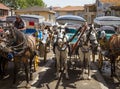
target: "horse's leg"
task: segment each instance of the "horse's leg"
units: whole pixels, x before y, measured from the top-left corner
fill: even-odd
[[[33,75],[32,72],[33,74],[32,69],[32,64],[34,60],[33,61],[33,57],[31,58],[30,59],[29,65],[30,69],[30,80],[33,80]],[[27,69],[26,72],[28,71]]]
[[[79,50],[79,56],[80,60],[81,64],[80,62],[81,66],[81,72],[80,79],[84,79],[84,63],[85,55],[82,51],[80,47]]]
[[[68,62],[67,64],[68,60],[67,61],[68,54],[68,50],[66,49],[64,53],[63,51],[64,55],[62,56],[66,57],[64,59],[65,64],[64,62],[65,71],[65,75],[66,79],[69,79],[68,70],[68,64],[67,66]]]
[[[3,75],[2,66],[3,61],[3,57],[1,55],[0,57],[0,75],[2,79]]]
[[[91,79],[90,66],[91,62],[90,57],[90,52],[88,52],[87,54],[86,52],[87,59],[88,71],[88,79]]]
[[[17,83],[16,82],[17,72],[17,63],[15,59],[14,60],[14,73],[13,84]]]
[[[114,67],[113,69],[114,65],[114,57],[112,56],[110,57],[111,63],[111,77],[113,77],[114,73]]]
[[[116,67],[115,62],[116,58],[114,56],[113,63],[113,75],[115,75],[116,68],[114,67]]]
[[[93,63],[95,62],[95,55],[92,51],[92,55]]]
[[[60,78],[59,77],[59,73],[60,63],[60,52],[58,51],[56,47],[55,46],[55,50],[56,54],[55,53],[56,61],[56,79]]]
[[[103,61],[103,57],[101,53],[102,52],[99,52],[99,56],[98,65],[100,66],[98,66],[101,71]]]
[[[29,66],[28,63],[29,65],[28,60],[25,60],[24,63],[25,70],[26,78],[26,83],[27,81],[26,87],[29,88],[30,87],[29,80],[29,73],[28,75],[29,70]]]
[[[65,67],[65,75],[66,79],[69,79],[68,72],[67,60],[67,59],[66,57],[64,65]]]
[[[46,63],[47,53],[47,44],[45,44],[44,47],[44,63]]]
[[[7,70],[8,64],[8,59],[5,59],[4,57],[2,65],[3,71],[3,75],[6,75],[5,71]]]

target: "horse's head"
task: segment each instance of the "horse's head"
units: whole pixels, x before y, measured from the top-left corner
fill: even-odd
[[[86,33],[87,35],[87,39],[89,39],[92,45],[97,44],[98,44],[96,35],[97,33],[94,27],[93,26],[89,28]]]
[[[7,45],[9,44],[9,43],[5,37],[4,33],[3,32],[0,36],[0,55],[2,55],[4,57],[8,59],[12,59],[13,58],[12,51]]]
[[[9,45],[11,45],[11,43],[13,43],[16,38],[15,32],[15,28],[12,26],[8,26],[4,28],[4,35],[6,40],[9,41]]]
[[[67,38],[65,34],[61,33],[59,33],[58,35],[57,42],[59,43],[57,43],[59,47],[63,47],[63,45],[67,42]]]
[[[96,35],[96,30],[92,27],[91,27],[85,31],[83,37],[83,41],[86,43],[90,42],[90,44],[89,44],[92,48],[92,50],[97,51],[98,49],[98,43]]]

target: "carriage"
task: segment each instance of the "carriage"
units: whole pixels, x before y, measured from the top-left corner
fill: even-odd
[[[59,76],[58,71],[59,73],[59,67],[62,67],[59,65],[61,65],[61,60],[65,62],[63,62],[62,63],[64,63],[64,66],[62,66],[63,68],[66,72],[66,78],[69,79],[68,73],[67,70],[68,67],[75,68],[77,63],[80,63],[82,70],[82,74],[80,76],[81,79],[84,79],[84,70],[87,69],[88,69],[88,79],[91,79],[90,70],[90,53],[91,49],[89,47],[91,46],[86,45],[84,49],[83,45],[84,47],[84,44],[82,44],[82,48],[81,48],[80,44],[84,41],[91,40],[89,41],[93,41],[92,42],[96,47],[96,43],[97,39],[96,41],[95,30],[94,32],[92,27],[91,30],[87,30],[88,28],[86,27],[88,27],[87,23],[85,19],[79,16],[71,15],[64,15],[66,16],[61,16],[56,19],[56,21],[60,24],[67,24],[67,25],[64,29],[66,34],[68,37],[67,43],[66,41],[65,43],[63,39],[63,41],[59,41],[60,38],[58,38],[58,45],[56,47],[56,52],[55,54],[57,62],[57,77]],[[70,66],[68,65],[67,67],[67,63],[68,61],[66,60],[69,60],[70,64]],[[63,46],[64,47],[64,45],[66,45],[65,47],[66,48],[62,48],[62,44]],[[88,35],[87,38],[87,40],[86,39],[86,35]],[[73,26],[76,25],[77,27],[77,28]],[[69,48],[69,51],[66,49]],[[70,56],[70,58],[66,57],[69,56]],[[83,47],[84,50],[82,50]],[[82,40],[83,38],[83,41]],[[65,50],[62,50],[63,49]],[[84,51],[85,50],[87,51]],[[77,60],[74,60],[75,59]]]
[[[119,55],[120,54],[115,54],[119,51],[116,49],[119,49],[118,45],[117,48],[115,48],[118,43],[119,33],[118,33],[116,28],[119,27],[120,23],[120,19],[119,17],[111,16],[103,16],[101,17],[97,17],[94,19],[94,23],[100,26],[100,28],[98,30],[98,39],[100,46],[101,50],[99,52],[99,58],[98,62],[100,70],[104,71],[105,73],[104,69],[105,71],[106,69],[105,65],[109,65],[110,67],[109,69],[111,73],[111,76],[114,76],[115,75],[115,71],[117,67],[116,68],[117,63],[116,65],[116,59]]]
[[[37,70],[38,64],[38,52],[36,51],[45,51],[43,50],[36,49],[36,36],[35,38],[33,34],[37,31],[36,30],[35,25],[43,22],[44,21],[44,17],[40,16],[32,15],[21,15],[22,19],[24,20],[26,25],[26,29],[22,32],[13,27],[13,23],[15,20],[16,16],[8,16],[6,19],[5,24],[2,24],[2,28],[3,27],[5,33],[3,34],[9,34],[6,36],[10,36],[11,37],[6,37],[4,38],[9,40],[5,41],[4,39],[1,39],[3,36],[4,35],[0,35],[1,36],[0,38],[0,47],[2,51],[6,51],[7,52],[0,53],[0,55],[1,55],[6,58],[9,59],[13,59],[13,56],[14,58],[14,60],[13,60],[14,64],[14,81],[13,81],[15,84],[16,80],[17,68],[19,69],[17,64],[19,64],[16,62],[19,62],[20,65],[22,61],[24,63],[21,65],[25,66],[24,69],[25,67],[26,78],[27,86],[25,87],[29,87],[29,80],[32,79],[32,72]],[[7,47],[5,48],[11,50],[10,54],[7,50],[4,50],[2,43],[6,44],[4,45]],[[5,72],[1,66],[2,64],[0,64],[0,75],[2,75],[1,70],[1,68],[3,72]],[[8,45],[6,45],[7,43],[11,41],[10,39],[14,40]],[[46,24],[49,25],[49,23]],[[1,58],[0,63],[1,63],[1,59],[2,60]],[[45,21],[44,23],[46,23]],[[30,73],[30,77],[29,75]],[[23,34],[24,33],[26,34]],[[4,53],[6,54],[3,54]],[[3,60],[4,62],[4,59]]]
[[[23,32],[26,34],[32,34],[36,32],[36,30],[35,25],[44,21],[45,21],[45,18],[43,16],[33,15],[21,15],[21,17],[24,21],[26,25],[26,28]],[[16,17],[17,16],[8,16],[7,18],[6,16],[6,21],[10,23],[13,23],[15,21]]]

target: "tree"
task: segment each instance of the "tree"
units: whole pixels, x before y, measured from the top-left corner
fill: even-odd
[[[27,4],[27,7],[38,5],[39,6],[46,6],[44,2],[41,0],[26,0]]]
[[[46,7],[46,4],[42,1],[44,0],[0,0],[0,3],[2,3],[9,7],[11,7],[15,9],[19,9],[33,6],[37,5],[38,6]]]

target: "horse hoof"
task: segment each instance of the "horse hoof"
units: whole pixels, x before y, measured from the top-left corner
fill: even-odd
[[[89,71],[85,70],[85,74],[88,74],[88,72]]]
[[[56,75],[55,80],[58,80],[60,78],[57,76]]]
[[[69,80],[69,77],[66,77],[66,80]]]
[[[30,84],[26,84],[26,88],[30,88],[32,86]]]
[[[91,76],[90,77],[89,75],[88,80],[91,80]]]
[[[16,84],[11,84],[13,85],[10,87],[15,88],[18,86]]]
[[[80,80],[84,80],[84,77],[82,76],[79,77]]]
[[[30,75],[30,80],[33,80],[33,75]]]
[[[3,79],[6,79],[10,77],[9,73],[8,75],[3,76]]]

